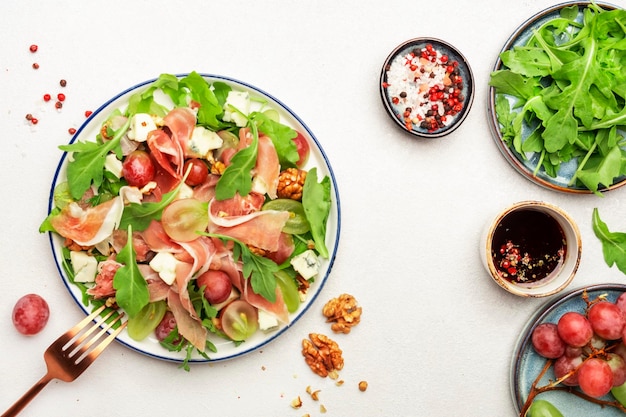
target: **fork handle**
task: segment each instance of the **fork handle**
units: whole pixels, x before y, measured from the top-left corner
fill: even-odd
[[[44,377],[43,377],[36,383],[16,402],[8,409],[3,413],[1,417],[13,417],[18,415],[21,411],[52,379],[47,373]]]

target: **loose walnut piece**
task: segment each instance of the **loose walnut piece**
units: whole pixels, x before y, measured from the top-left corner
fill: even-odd
[[[352,327],[357,325],[360,321],[362,312],[362,308],[358,306],[357,300],[351,295],[347,294],[343,294],[338,297],[329,300],[323,308],[322,312],[325,317],[327,317],[327,322],[332,322],[331,329],[336,333],[342,333],[346,334],[350,332]]]
[[[302,192],[307,172],[296,168],[288,168],[281,172],[279,176],[277,190],[277,196],[280,198],[292,199],[300,202],[302,198]]]
[[[303,404],[301,398],[298,396],[291,401],[291,404],[292,408],[297,409],[301,408]]]
[[[336,379],[338,375],[337,371],[341,370],[345,364],[342,356],[342,352],[337,343],[323,334],[311,333],[308,339],[303,339],[302,344],[302,354],[307,364],[313,372],[322,377],[328,376],[332,379]]]

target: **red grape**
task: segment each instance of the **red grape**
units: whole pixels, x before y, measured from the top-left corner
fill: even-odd
[[[213,305],[226,301],[231,293],[232,285],[230,278],[225,272],[217,270],[210,270],[198,277],[197,282],[199,287],[204,287],[204,295],[208,302]]]
[[[554,364],[554,372],[557,379],[561,378],[570,372],[574,371],[574,370],[584,362],[582,356],[570,357],[564,355],[556,360]],[[570,386],[576,386],[579,384],[578,379],[578,372],[576,372],[561,382],[565,385]]]
[[[602,359],[596,358],[585,359],[578,372],[578,380],[581,390],[589,396],[597,398],[608,394],[613,386],[613,373],[608,363]]]
[[[27,294],[19,299],[14,306],[12,316],[13,323],[16,329],[21,333],[25,335],[33,335],[38,333],[44,328],[48,321],[49,317],[49,307],[46,301],[40,296],[36,294]]]
[[[187,173],[189,169],[189,173],[186,179],[185,184],[192,186],[196,186],[202,184],[207,178],[209,173],[207,164],[201,160],[197,158],[191,158],[186,161],[183,168],[183,173]]]
[[[574,347],[581,347],[586,345],[591,339],[594,332],[591,324],[584,315],[577,312],[570,311],[561,316],[557,324],[559,336],[567,344]]]
[[[148,153],[141,150],[136,150],[129,154],[124,160],[122,167],[122,174],[130,186],[143,187],[149,182],[153,180],[156,171],[153,163]]]
[[[621,342],[617,344],[613,351],[613,353],[615,353],[619,355],[626,361],[626,346],[622,340]]]
[[[606,356],[608,357],[607,362],[611,368],[613,375],[613,386],[620,386],[626,382],[626,361],[619,355],[615,353],[610,353]]]
[[[158,341],[162,341],[176,328],[177,324],[174,316],[171,311],[167,311],[161,321],[157,326],[155,330],[155,335]],[[176,345],[180,340],[172,342]]]
[[[615,304],[607,301],[602,301],[592,305],[588,312],[588,319],[592,326],[595,333],[602,338],[609,340],[616,340],[621,338],[626,321],[623,313],[619,307]]]
[[[626,314],[626,292],[624,293],[623,293],[616,299],[615,304],[621,309],[624,314]]]
[[[542,356],[549,359],[555,359],[564,355],[566,346],[562,339],[560,337],[558,333],[557,325],[553,323],[542,323],[535,328],[532,334],[531,340],[534,348],[537,353]]]

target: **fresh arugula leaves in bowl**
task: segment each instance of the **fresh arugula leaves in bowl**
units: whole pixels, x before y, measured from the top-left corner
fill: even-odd
[[[490,78],[489,104],[490,124],[499,148],[512,165],[527,178],[545,187],[571,193],[599,193],[626,184],[626,143],[624,136],[626,129],[626,72],[622,69],[626,63],[626,11],[607,4],[580,2],[569,2],[546,9],[525,22],[509,39],[500,54]]]

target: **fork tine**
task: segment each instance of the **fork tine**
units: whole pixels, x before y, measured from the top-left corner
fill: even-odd
[[[95,336],[85,342],[86,337],[101,326],[113,312],[112,312],[85,332],[74,344],[74,348],[70,354],[69,357],[73,356],[75,352],[78,352],[78,356],[74,362],[78,364],[86,358],[88,357],[91,361],[95,360],[99,355],[115,338],[126,326],[126,322],[122,322],[120,326],[112,332],[103,340],[102,336],[115,325],[122,320],[124,315],[122,314],[118,316],[103,327],[100,330]]]
[[[84,328],[100,314],[107,306],[103,305],[98,308],[99,309],[94,310],[91,314],[87,316],[61,336],[55,343],[62,342],[63,340],[64,344],[70,340]]]
[[[113,309],[104,316],[94,323],[91,327],[87,328],[86,326],[80,329],[63,347],[64,351],[72,347],[74,348],[69,352],[68,356],[71,357],[76,353],[78,349],[87,338],[94,332],[99,329],[101,325],[105,323],[115,312]],[[100,332],[91,342],[101,336],[102,332]],[[108,326],[104,331],[105,331],[112,326]],[[114,320],[117,322],[120,316]]]

